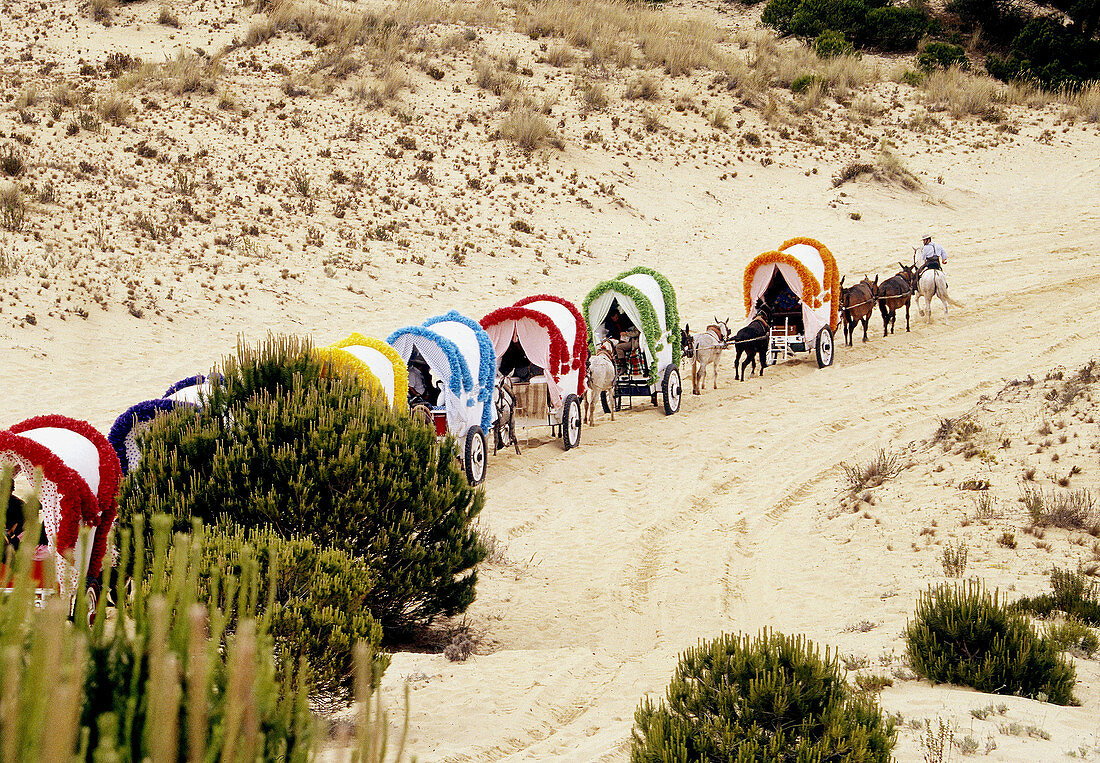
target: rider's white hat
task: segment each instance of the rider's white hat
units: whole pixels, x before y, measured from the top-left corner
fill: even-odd
[[[931,232],[927,232],[923,235],[922,240],[929,240],[933,237]]]

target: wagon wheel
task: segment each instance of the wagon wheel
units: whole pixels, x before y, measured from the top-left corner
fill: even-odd
[[[434,418],[431,408],[425,403],[416,403],[410,409],[410,416],[413,420],[421,423],[434,430]]]
[[[819,368],[824,368],[832,365],[834,358],[834,354],[833,333],[829,327],[823,327],[819,332],[817,336],[816,347],[816,357]]]
[[[577,446],[580,442],[582,416],[580,400],[575,394],[569,394],[563,402],[561,425],[563,447],[566,451]]]
[[[485,434],[480,426],[470,426],[465,436],[464,459],[464,468],[469,484],[475,486],[481,483],[484,479],[486,471],[487,451]]]
[[[605,413],[610,413],[614,404],[614,410],[617,412],[622,409],[622,398],[619,392],[617,381],[611,390],[602,392],[600,396],[602,408]]]
[[[673,365],[669,365],[665,370],[663,377],[661,390],[664,411],[667,416],[678,412],[680,408],[682,391],[681,380],[678,368]]]

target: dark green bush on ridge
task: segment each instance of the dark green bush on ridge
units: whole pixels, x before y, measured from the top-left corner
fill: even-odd
[[[942,585],[925,592],[918,601],[915,617],[908,625],[905,635],[910,664],[915,672],[935,682],[964,685],[988,692],[1042,698],[1056,704],[1076,704],[1072,691],[1076,680],[1074,666],[1063,658],[1052,644],[1037,635],[1026,616],[1000,602],[997,592],[990,594],[980,584],[970,582],[957,585]]]
[[[926,11],[918,6],[895,6],[884,0],[769,0],[761,18],[763,23],[776,29],[783,34],[791,34],[812,39],[819,38],[826,34],[837,35],[858,47],[874,47],[889,51],[912,50],[930,27],[930,20]]]
[[[237,357],[225,360],[202,409],[177,410],[157,419],[141,436],[142,462],[122,483],[119,512],[123,518],[136,511],[170,513],[185,530],[194,516],[212,524],[232,524],[245,528],[268,528],[283,538],[301,536],[365,561],[373,578],[365,606],[390,634],[430,623],[435,617],[463,612],[475,598],[476,566],[486,554],[471,526],[483,504],[483,494],[467,485],[451,438],[437,443],[434,432],[372,398],[355,378],[333,377],[323,361],[310,354],[307,341],[270,338],[256,348],[241,347]]]
[[[923,71],[930,72],[935,69],[948,69],[954,66],[964,69],[969,68],[969,62],[963,49],[959,46],[942,42],[931,42],[917,55],[917,62]]]
[[[726,634],[684,652],[668,689],[666,701],[656,706],[646,698],[635,713],[631,759],[633,763],[693,763],[697,761],[810,761],[831,760],[888,762],[895,740],[893,721],[885,720],[873,699],[853,695],[834,657],[827,649],[823,658],[813,645],[800,636],[789,637],[767,629],[757,636]]]
[[[847,40],[843,34],[834,30],[826,30],[817,36],[812,47],[816,54],[823,58],[830,58],[845,55],[854,55],[854,47],[851,42]],[[794,87],[792,82],[792,91],[798,92]]]

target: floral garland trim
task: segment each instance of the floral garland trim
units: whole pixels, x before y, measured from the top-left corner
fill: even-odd
[[[664,303],[667,333],[667,340],[671,342],[673,350],[673,364],[678,366],[681,361],[681,336],[679,328],[680,324],[676,296],[670,281],[662,274],[655,270],[646,266],[635,266],[637,267],[616,276],[620,280],[630,275],[641,274],[648,275],[656,281],[661,291]]]
[[[43,427],[54,427],[66,429],[86,438],[95,446],[99,457],[99,486],[96,498],[98,514],[97,530],[91,553],[88,572],[89,578],[98,577],[108,541],[109,532],[117,514],[117,497],[121,474],[120,463],[110,443],[100,432],[87,422],[59,415],[46,415],[30,418],[10,428],[13,434]]]
[[[556,303],[567,308],[576,320],[576,328],[572,352],[572,367],[581,372],[582,379],[587,368],[589,340],[587,324],[581,312],[575,304],[563,298],[551,295],[543,294],[524,298],[515,303],[518,308],[539,301],[547,301]],[[584,394],[582,389],[578,394]]]
[[[179,391],[188,387],[200,385],[206,382],[207,377],[201,374],[183,379],[171,385],[161,397],[166,398]]]
[[[447,314],[426,320],[423,325],[427,327],[443,322],[456,322],[467,326],[473,331],[478,342],[480,353],[478,400],[484,403],[490,403],[495,384],[496,362],[495,351],[490,338],[480,323],[460,314],[454,310],[450,310]]]
[[[661,339],[659,324],[655,310],[648,298],[639,290],[629,284],[616,280],[609,280],[600,283],[586,296],[583,302],[584,315],[589,317],[589,308],[592,302],[606,292],[613,291],[623,298],[631,300],[639,310],[643,325],[639,327],[654,360],[650,367],[650,384],[658,384],[658,371],[656,359],[658,352],[657,339]],[[589,323],[589,351],[595,353],[594,340],[595,334],[594,327]]]
[[[330,346],[335,349],[343,349],[354,346],[364,346],[372,348],[387,357],[392,362],[394,378],[394,395],[396,399],[390,402],[397,412],[407,411],[408,407],[407,395],[399,394],[403,390],[408,390],[408,373],[406,364],[399,354],[388,344],[380,339],[372,337],[367,337],[354,331],[345,339]]]
[[[386,340],[392,347],[401,335],[409,334],[421,337],[430,341],[437,345],[445,354],[451,367],[450,389],[456,396],[465,391],[474,389],[474,383],[471,373],[458,349],[451,341],[428,329],[421,326],[411,326],[393,332]]]
[[[743,280],[743,292],[746,311],[746,315],[751,314],[752,307],[751,288],[752,281],[757,269],[770,264],[785,264],[794,268],[802,282],[802,293],[801,298],[804,303],[813,307],[820,307],[818,296],[821,290],[820,286],[816,278],[801,262],[791,255],[776,251],[769,251],[756,256],[746,268]]]
[[[570,360],[566,343],[557,326],[549,316],[536,310],[518,306],[513,306],[496,310],[488,314],[481,319],[481,325],[486,328],[508,321],[531,320],[546,330],[549,337],[550,351],[549,353],[551,368],[546,369],[556,381],[570,369]]]
[[[125,446],[126,438],[137,424],[152,420],[159,413],[173,410],[177,407],[188,404],[167,399],[167,394],[165,398],[158,398],[137,403],[129,408],[115,420],[108,434],[107,439],[112,446],[119,460],[122,474],[128,474],[132,467],[128,459]]]
[[[831,330],[836,331],[838,324],[838,315],[840,295],[839,270],[835,257],[827,247],[817,240],[809,237],[796,237],[786,241],[780,246],[780,251],[784,251],[791,246],[799,244],[813,246],[820,254],[824,264],[824,280],[823,289],[825,293],[824,300],[831,302]]]

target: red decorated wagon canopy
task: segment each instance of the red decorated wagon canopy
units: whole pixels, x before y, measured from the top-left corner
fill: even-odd
[[[501,363],[507,363],[509,349],[517,346],[529,362],[542,370],[553,405],[560,406],[565,395],[574,394],[583,397],[585,390],[585,373],[588,356],[588,333],[583,317],[575,305],[563,298],[547,295],[536,295],[519,300],[513,306],[500,309],[490,313],[481,319],[481,324],[490,338],[497,356],[498,370],[502,370]]]

